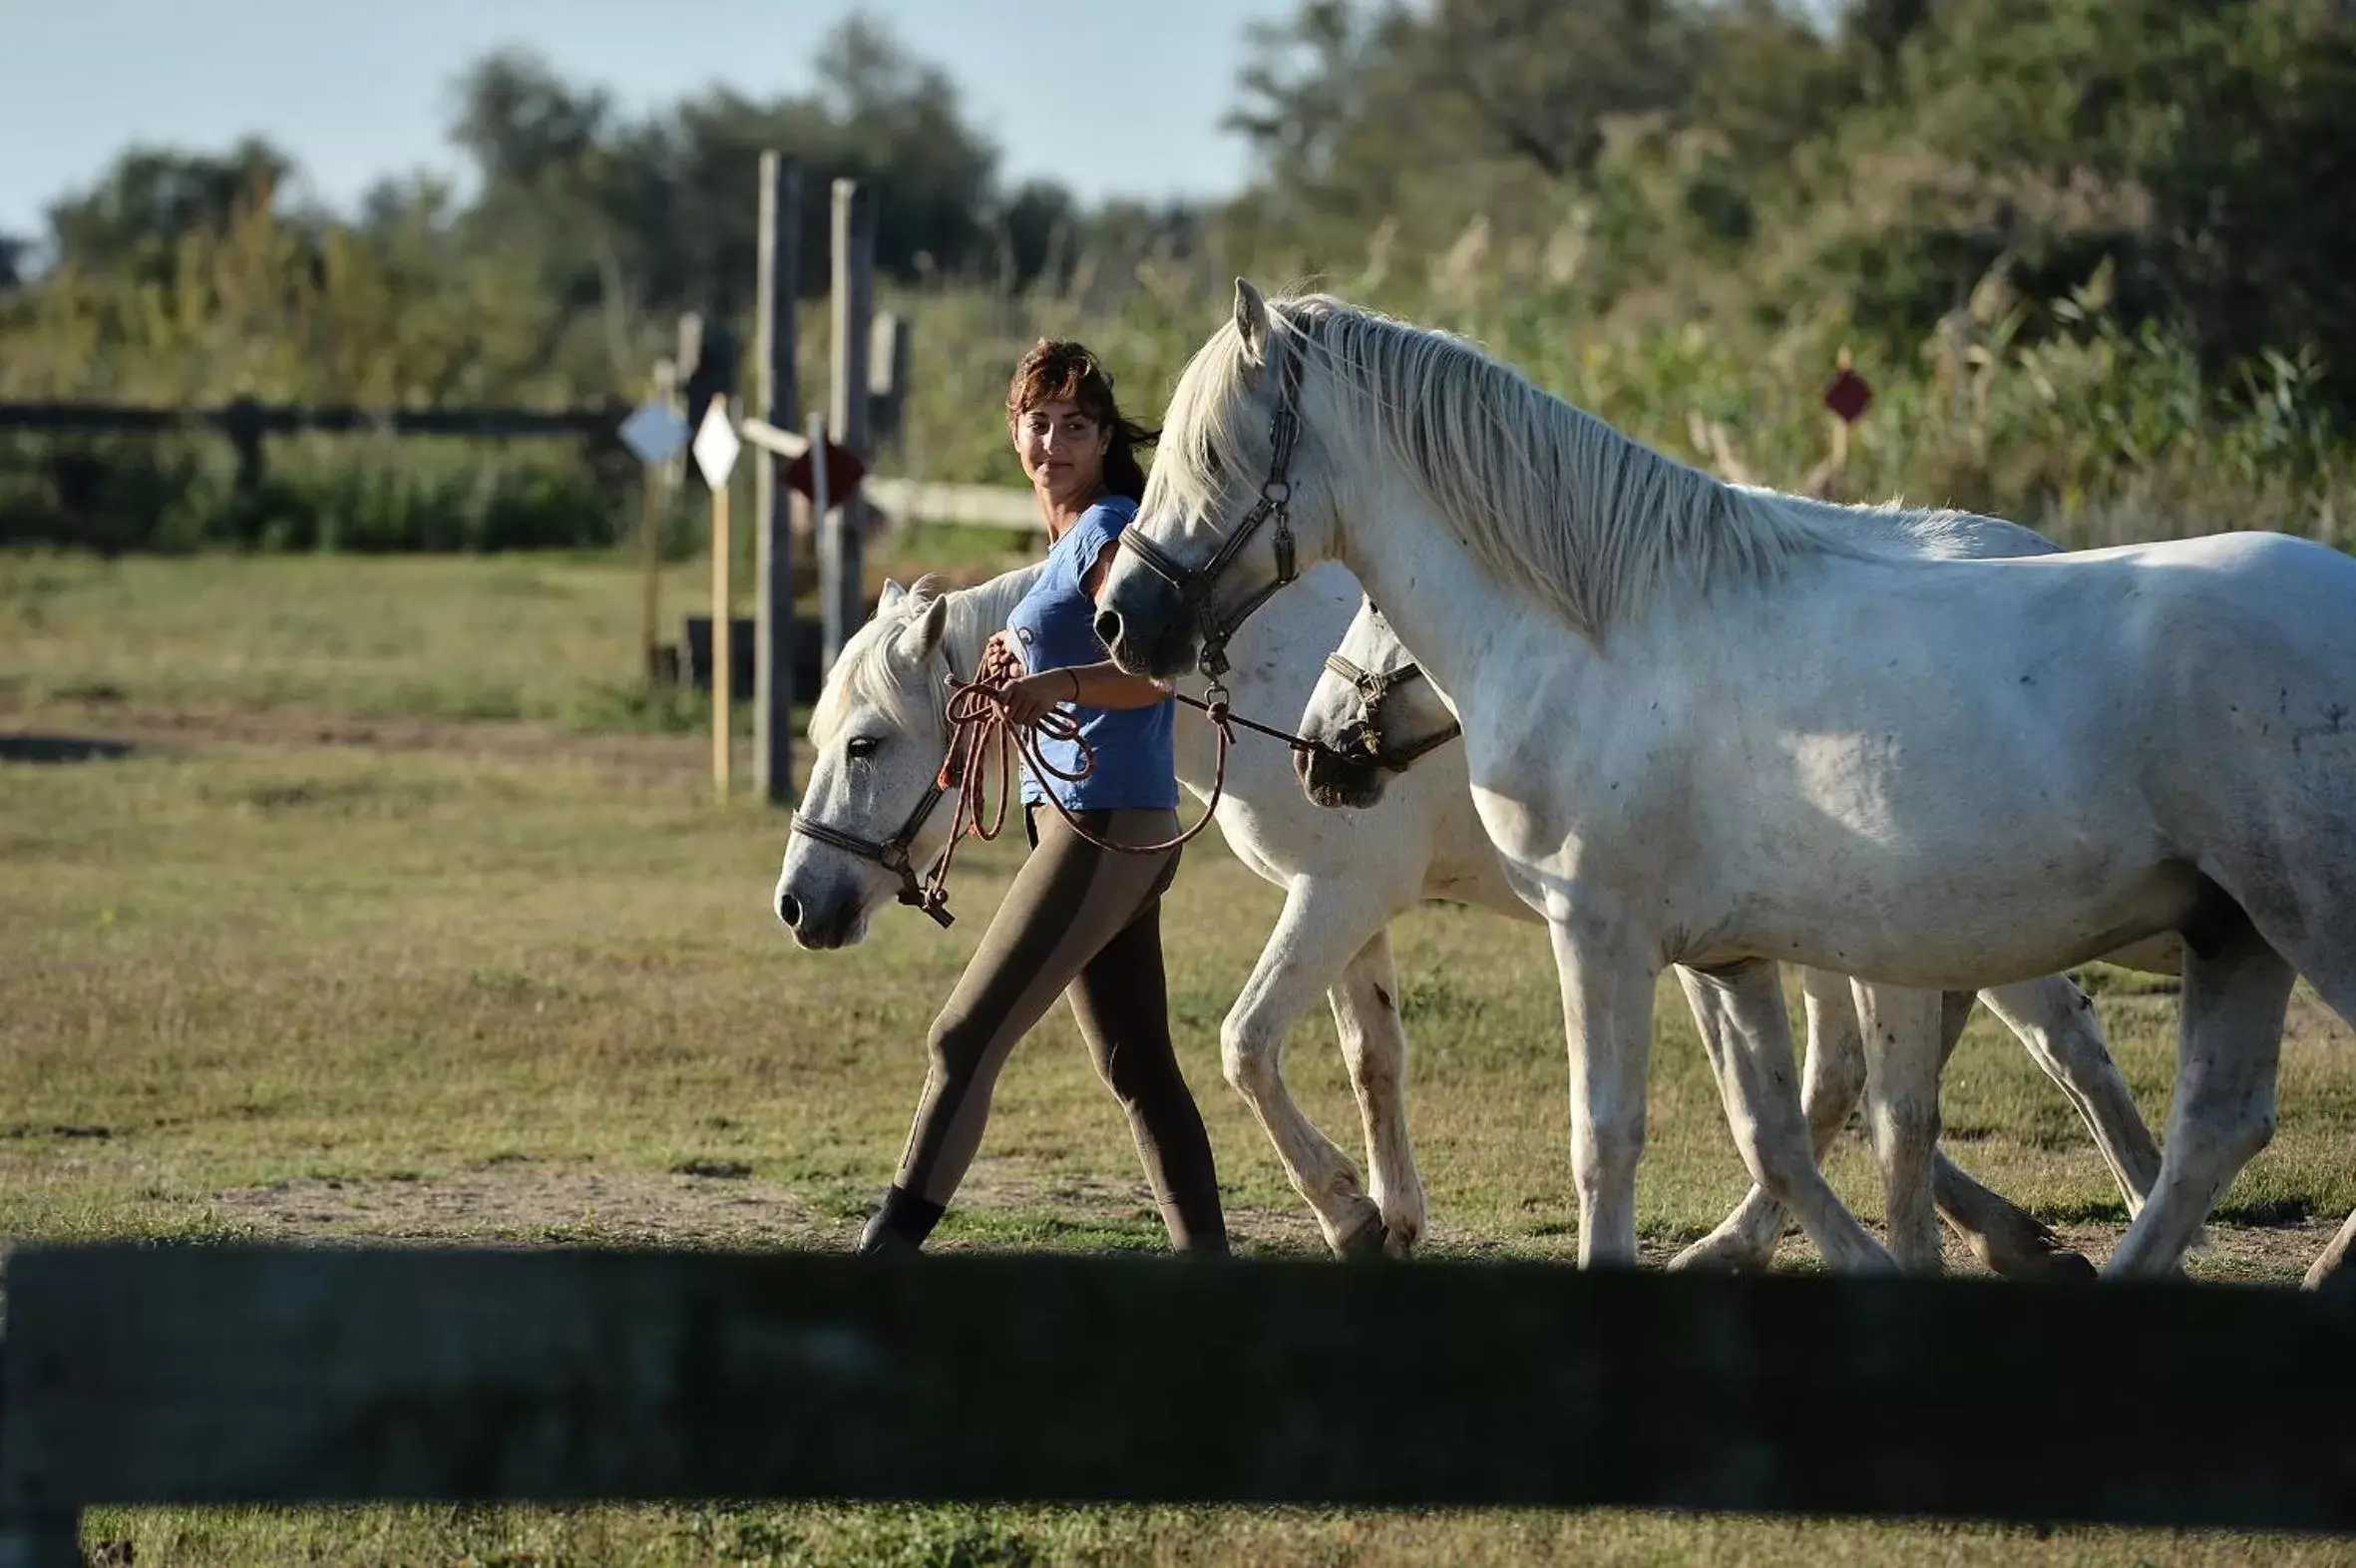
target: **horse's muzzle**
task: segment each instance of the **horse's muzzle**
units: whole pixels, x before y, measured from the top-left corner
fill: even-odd
[[[1117,665],[1130,673],[1165,678],[1186,674],[1195,668],[1198,649],[1196,629],[1190,623],[1183,598],[1172,585],[1146,571],[1128,573],[1109,586],[1094,622],[1095,632]]]
[[[1387,781],[1381,768],[1354,761],[1332,749],[1296,751],[1293,763],[1306,795],[1317,805],[1331,809],[1367,809],[1380,802]],[[1346,733],[1342,738],[1346,746],[1351,737]]]
[[[847,889],[833,889],[812,893],[798,893],[781,882],[775,894],[775,909],[780,921],[789,929],[797,946],[808,951],[832,951],[857,944],[865,935],[864,912],[857,894]]]

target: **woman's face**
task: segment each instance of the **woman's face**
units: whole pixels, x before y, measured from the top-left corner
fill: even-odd
[[[1057,502],[1091,500],[1101,488],[1105,457],[1112,432],[1069,401],[1037,403],[1013,417],[1010,423],[1011,438],[1027,480]]]

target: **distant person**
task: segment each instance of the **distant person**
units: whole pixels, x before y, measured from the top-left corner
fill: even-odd
[[[1110,378],[1083,345],[1041,340],[1015,368],[1006,403],[1010,438],[1033,490],[1051,543],[1044,572],[988,645],[979,678],[1003,683],[1011,718],[1030,723],[1054,707],[1073,714],[1094,761],[1083,779],[1040,778],[1026,764],[1021,788],[1030,853],[929,1035],[930,1073],[896,1180],[861,1238],[862,1254],[916,1252],[934,1228],[978,1152],[999,1068],[1059,994],[1067,996],[1096,1066],[1124,1109],[1173,1247],[1184,1253],[1225,1254],[1227,1245],[1211,1146],[1170,1041],[1159,913],[1181,851],[1136,854],[1100,849],[1079,835],[1047,799],[1049,791],[1092,837],[1116,844],[1157,845],[1178,833],[1171,685],[1118,670],[1094,634],[1095,593],[1122,530],[1133,521],[1145,482],[1136,451],[1154,435],[1119,414]],[[1077,773],[1079,743],[1039,737],[1049,764]]]

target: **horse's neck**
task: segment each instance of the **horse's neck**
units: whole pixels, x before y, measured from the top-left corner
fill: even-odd
[[[1233,666],[1225,679],[1231,704],[1237,715],[1292,731],[1323,668],[1324,657],[1339,643],[1362,598],[1360,585],[1338,566],[1311,568],[1296,585],[1273,598],[1238,629],[1228,652]],[[1209,724],[1182,712],[1177,731],[1177,773],[1181,783],[1200,798],[1208,798],[1216,773],[1215,741]],[[1272,754],[1268,738],[1248,734],[1238,738],[1244,752],[1230,773],[1231,794],[1251,793],[1253,760]],[[1176,691],[1202,700],[1211,682],[1197,670],[1179,677]],[[1288,758],[1277,771],[1276,786],[1297,793]]]
[[[1035,583],[1043,569],[1043,564],[1034,564],[1004,574],[975,588],[953,591],[948,596],[950,608],[942,645],[954,672],[962,679],[972,679],[988,639],[1005,625],[1008,615]]]
[[[1380,520],[1377,526],[1346,530],[1341,542],[1341,559],[1356,574],[1406,650],[1453,710],[1487,673],[1509,679],[1527,656],[1523,644],[1542,640],[1550,657],[1587,650],[1592,645],[1524,588],[1497,580],[1440,516],[1403,481],[1392,481],[1385,494],[1370,496],[1348,508],[1350,517]],[[1510,701],[1504,708],[1519,720],[1523,704]]]

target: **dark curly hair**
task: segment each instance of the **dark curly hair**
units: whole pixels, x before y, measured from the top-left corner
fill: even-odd
[[[1043,403],[1068,402],[1112,433],[1104,464],[1104,483],[1110,493],[1141,501],[1146,480],[1137,450],[1156,442],[1159,432],[1122,416],[1115,401],[1112,379],[1089,349],[1077,341],[1041,339],[1019,362],[1010,381],[1006,407],[1010,420]]]

